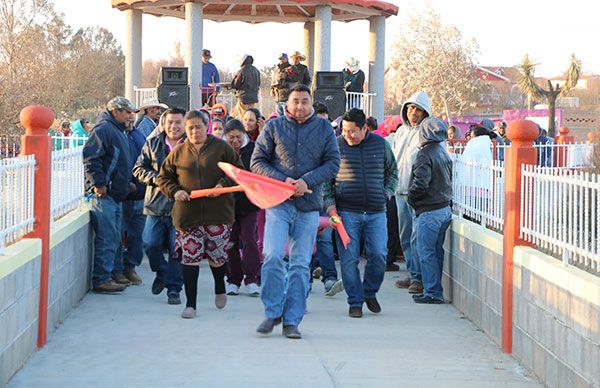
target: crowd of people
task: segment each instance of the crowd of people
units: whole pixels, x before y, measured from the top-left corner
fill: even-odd
[[[444,236],[451,220],[452,164],[445,146],[448,128],[445,123],[431,116],[428,96],[422,91],[410,97],[402,107],[403,124],[385,138],[377,133],[377,122],[355,107],[332,123],[325,105],[313,102],[309,87],[300,82],[283,91],[284,82],[276,84],[286,96],[281,115],[276,112],[266,118],[255,108],[241,102],[240,120],[230,116],[225,105],[215,104],[211,108],[187,111],[148,99],[139,108],[123,97],[111,98],[83,146],[86,187],[91,196],[91,218],[95,234],[92,285],[95,292],[117,294],[143,281],[136,271],[146,254],[155,277],[149,290],[156,296],[166,290],[168,304],[182,304],[181,291],[186,295],[182,318],[196,317],[200,262],[207,261],[214,283],[214,304],[219,310],[226,306],[227,298],[242,294],[262,299],[265,314],[256,331],[268,335],[276,325],[283,324],[283,334],[289,338],[301,338],[300,328],[314,277],[322,279],[324,294],[331,297],[345,290],[349,317],[362,318],[364,306],[375,315],[383,310],[376,296],[388,271],[402,249],[410,276],[395,283],[413,294],[415,303],[444,304],[441,282]],[[290,184],[294,190],[292,197],[276,206],[261,210],[243,192],[194,197],[193,190],[225,188],[236,184],[217,166],[222,162]],[[350,241],[342,240],[336,230],[336,222],[342,221]],[[284,79],[290,75],[285,58],[281,57]],[[361,275],[361,257],[367,260]]]

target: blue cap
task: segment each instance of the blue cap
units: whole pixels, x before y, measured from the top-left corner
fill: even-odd
[[[279,59],[286,59],[286,60],[288,59],[288,55],[285,53],[281,53],[278,58]]]

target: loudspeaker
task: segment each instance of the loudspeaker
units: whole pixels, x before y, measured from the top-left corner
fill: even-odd
[[[159,102],[167,104],[170,108],[175,107],[182,108],[189,111],[190,99],[189,95],[190,93],[188,85],[170,85],[160,84],[157,89]]]
[[[188,85],[188,69],[185,67],[161,67],[160,77],[158,83],[160,85]]]
[[[315,90],[320,88],[325,89],[344,89],[344,81],[343,72],[317,71],[316,75]]]
[[[316,89],[314,92],[314,101],[320,102],[326,105],[328,109],[329,117],[333,119],[343,115],[346,111],[346,95],[344,89]]]

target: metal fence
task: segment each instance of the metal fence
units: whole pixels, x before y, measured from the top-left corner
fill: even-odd
[[[17,156],[20,154],[21,144],[20,136],[0,136],[0,159],[8,158],[12,158]]]
[[[346,92],[346,111],[352,108],[362,109],[367,117],[372,116],[373,97],[376,96],[376,93],[366,93],[350,92]]]
[[[555,167],[578,168],[583,168],[593,166],[594,162],[594,144],[581,143],[561,144],[542,144],[534,143],[533,147],[537,150],[537,165],[544,167]]]
[[[464,217],[495,230],[502,230],[504,223],[504,162],[495,160],[490,165],[464,158],[461,154],[453,154],[453,208],[455,212]]]
[[[0,161],[0,252],[1,254],[5,246],[18,240],[33,230],[34,220],[34,173],[36,161],[33,155],[2,159]]]
[[[569,169],[524,165],[522,169],[521,213],[520,237],[532,243],[539,249],[561,258],[565,264],[573,264],[600,276],[600,175]]]
[[[84,173],[82,157],[83,146],[75,146],[52,151],[51,193],[51,220],[56,220],[71,211],[79,207],[82,203],[84,196]]]

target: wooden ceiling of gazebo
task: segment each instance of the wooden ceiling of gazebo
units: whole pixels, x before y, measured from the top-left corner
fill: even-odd
[[[398,7],[392,4],[381,1],[365,0],[330,0],[325,2],[309,0],[202,0],[204,19],[220,22],[229,21],[241,21],[251,23],[274,22],[285,23],[314,21],[316,8],[320,5],[329,5],[332,9],[332,20],[348,22],[355,20],[367,19],[372,16],[387,16],[397,15]],[[139,9],[144,13],[159,16],[169,16],[181,18],[185,18],[185,4],[190,0],[112,0],[112,6],[122,11],[129,9]]]

